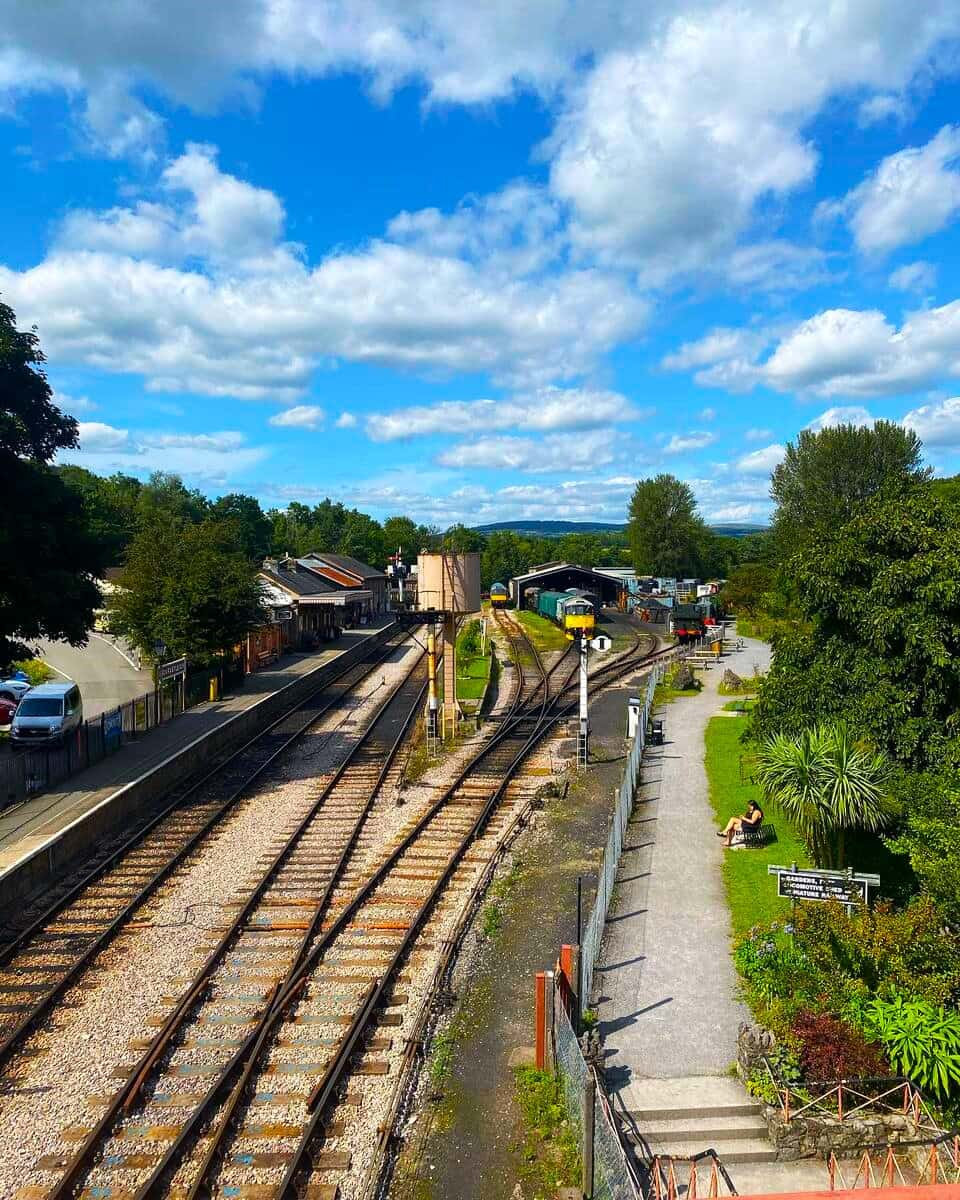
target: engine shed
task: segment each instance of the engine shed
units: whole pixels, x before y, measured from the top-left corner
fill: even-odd
[[[577,589],[598,598],[602,606],[616,606],[621,586],[616,579],[580,565],[564,562],[550,562],[533,567],[528,571],[511,579],[509,587],[512,601],[516,607],[524,607],[524,596],[529,589],[536,589],[562,592],[571,589]]]

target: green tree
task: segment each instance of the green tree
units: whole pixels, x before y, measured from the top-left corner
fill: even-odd
[[[807,728],[825,720],[844,719],[901,764],[921,768],[960,761],[960,512],[922,483],[901,494],[876,496],[843,526],[816,535],[790,563],[798,601],[806,626],[779,640],[774,658],[752,714],[752,730],[760,737]]]
[[[628,537],[634,566],[638,573],[669,577],[695,577],[700,569],[700,549],[707,530],[698,512],[693,492],[689,485],[668,474],[660,474],[653,478],[637,481],[629,506]]]
[[[135,478],[120,474],[107,478],[100,477],[85,469],[74,465],[66,465],[55,468],[57,475],[70,489],[82,498],[90,533],[103,545],[108,565],[120,565],[127,546],[135,533],[138,517],[138,504],[143,485]]]
[[[960,784],[955,771],[943,769],[926,772],[901,772],[894,793],[904,814],[903,824],[895,836],[885,839],[889,848],[896,853],[908,856],[912,869],[928,897],[937,907],[944,923],[953,929],[960,930]]]
[[[187,489],[179,475],[160,471],[152,473],[147,483],[142,488],[138,498],[137,524],[141,527],[152,524],[157,518],[164,515],[176,521],[196,523],[204,519],[208,514],[210,506],[206,498],[196,489]]]
[[[270,551],[273,530],[271,522],[264,514],[257,500],[253,497],[239,493],[231,493],[220,498],[210,507],[210,517],[215,520],[233,520],[237,526],[241,543],[248,558],[259,563]]]
[[[78,424],[52,404],[52,393],[43,370],[44,357],[36,333],[17,330],[15,312],[0,302],[0,476],[4,485],[4,511],[0,531],[0,663],[3,668],[15,659],[32,657],[29,641],[45,636],[83,645],[101,599],[97,579],[109,565],[103,545],[90,531],[83,499],[47,466],[56,451],[77,446]]]
[[[771,568],[759,563],[746,563],[734,568],[722,590],[720,597],[721,604],[739,614],[750,615],[756,614],[764,605],[765,601],[775,584],[775,573]]]
[[[527,543],[512,530],[497,530],[488,535],[481,557],[481,586],[487,590],[495,581],[508,585],[511,578],[523,573],[531,565]]]
[[[207,520],[197,523],[181,523],[163,513],[139,530],[129,547],[119,589],[112,598],[111,625],[148,653],[156,640],[166,643],[170,657],[186,656],[194,664],[208,664],[229,651],[265,620],[256,568],[245,551],[239,526],[231,520]]]
[[[805,840],[816,863],[829,869],[844,866],[844,835],[851,830],[878,831],[890,823],[892,807],[889,800],[890,764],[882,754],[856,741],[845,725],[818,725],[792,737],[780,733],[759,746],[755,776],[766,797],[775,802]]]
[[[381,568],[385,565],[387,556],[382,528],[377,521],[365,514],[352,510],[347,515],[337,548],[339,553],[349,555],[365,563]]]
[[[395,554],[398,548],[402,546],[404,557],[407,562],[415,561],[416,555],[425,543],[425,531],[409,518],[404,516],[392,516],[383,522],[383,536],[385,548],[388,554]]]
[[[872,428],[845,424],[816,431],[802,430],[795,443],[788,443],[783,461],[772,471],[771,494],[777,505],[772,526],[781,561],[798,551],[812,538],[837,529],[856,515],[865,502],[882,491],[899,493],[929,476],[921,466],[921,442],[913,431],[887,421],[878,421]]]
[[[468,528],[462,524],[458,523],[448,528],[442,536],[442,549],[449,552],[464,553],[482,551],[485,540],[484,535],[476,530]]]

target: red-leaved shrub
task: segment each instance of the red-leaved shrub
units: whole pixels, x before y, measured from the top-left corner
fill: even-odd
[[[799,1059],[805,1078],[810,1081],[828,1081],[843,1078],[856,1078],[883,1077],[891,1074],[890,1068],[879,1049],[865,1041],[861,1034],[832,1015],[807,1012],[799,1013],[791,1028],[800,1042]]]

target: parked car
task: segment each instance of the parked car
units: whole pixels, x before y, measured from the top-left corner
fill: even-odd
[[[0,697],[0,726],[6,726],[10,724],[17,708],[17,701]]]
[[[31,685],[28,679],[15,676],[0,680],[0,699],[9,700],[16,702],[20,700],[27,691],[31,690]]]
[[[83,720],[82,700],[77,684],[68,681],[61,683],[45,683],[32,688],[19,704],[11,725],[11,738],[14,744],[20,747],[61,745],[76,732]]]

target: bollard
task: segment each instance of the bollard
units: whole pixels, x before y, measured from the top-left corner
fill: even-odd
[[[536,972],[535,981],[535,1065],[538,1070],[544,1070],[546,1066],[546,972]]]

